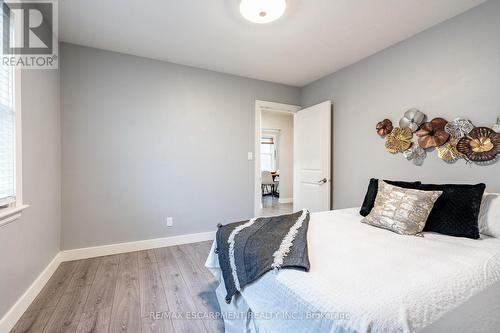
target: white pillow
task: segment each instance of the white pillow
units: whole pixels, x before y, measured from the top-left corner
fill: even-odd
[[[500,193],[484,193],[481,204],[479,216],[479,225],[480,233],[486,235],[493,237],[500,238]]]

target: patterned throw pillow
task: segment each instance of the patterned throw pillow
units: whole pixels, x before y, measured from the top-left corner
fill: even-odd
[[[363,218],[361,222],[374,226],[390,230],[399,234],[406,235],[420,235],[425,226],[428,217],[433,207],[435,202],[443,192],[441,191],[425,191],[403,188],[391,185],[379,179],[378,184],[378,190],[374,206],[369,215]]]
[[[370,213],[373,208],[376,197],[378,190],[378,179],[370,178],[369,184],[362,206],[360,210],[360,214],[364,217]],[[422,183],[418,181],[414,182],[395,181],[383,179],[385,183],[392,185],[405,188],[417,188],[414,186],[418,186]]]

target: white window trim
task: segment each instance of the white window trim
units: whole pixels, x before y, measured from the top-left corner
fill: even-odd
[[[30,206],[23,203],[22,184],[22,119],[21,112],[22,108],[21,99],[21,69],[15,68],[14,85],[15,89],[14,98],[15,128],[15,150],[16,172],[16,201],[15,206],[2,209],[0,209],[0,227],[20,219],[22,211]]]

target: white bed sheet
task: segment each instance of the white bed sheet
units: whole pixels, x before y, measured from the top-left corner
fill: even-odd
[[[500,306],[497,300],[500,293],[500,239],[483,237],[479,240],[451,237],[433,233],[425,233],[424,237],[404,236],[360,223],[359,207],[312,214],[309,226],[308,240],[311,269],[309,273],[293,270],[281,270],[278,274],[268,273],[242,291],[242,296],[228,306],[221,301],[221,311],[238,312],[252,311],[254,317],[244,320],[225,320],[226,332],[402,332],[458,330],[475,321],[474,331],[478,332],[481,325],[490,331],[494,328],[499,330]],[[206,265],[222,281],[216,256],[212,250]],[[220,301],[224,299],[224,287],[222,282],[217,292]],[[310,314],[308,320],[294,320],[304,314]],[[286,320],[276,316],[286,314]]]

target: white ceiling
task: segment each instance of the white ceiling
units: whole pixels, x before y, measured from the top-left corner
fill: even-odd
[[[441,22],[459,14],[486,0],[287,0],[288,8],[285,16],[278,21],[267,25],[258,25],[246,22],[239,16],[237,0],[63,0],[59,2],[60,20],[60,39],[63,41],[207,69],[253,78],[277,82],[297,86],[302,86],[351,64]]]

